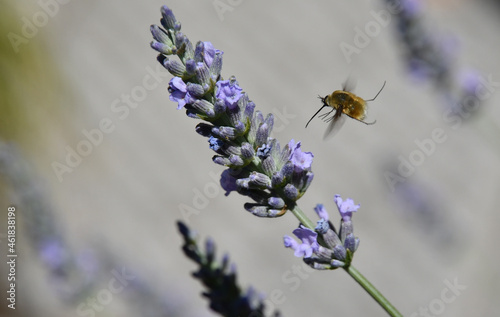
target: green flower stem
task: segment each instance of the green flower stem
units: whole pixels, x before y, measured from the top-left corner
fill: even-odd
[[[290,208],[291,211],[296,217],[300,222],[301,224],[310,229],[313,230],[315,229],[315,225],[303,212],[296,204],[291,210]]]
[[[397,317],[402,317],[403,315],[383,296],[364,276],[356,269],[352,266],[347,266],[349,267],[344,267],[345,271],[359,283],[379,304],[390,316]]]

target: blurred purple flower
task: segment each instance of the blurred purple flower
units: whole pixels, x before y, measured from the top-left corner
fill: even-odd
[[[49,238],[41,242],[40,247],[40,256],[43,262],[51,268],[51,269],[56,270],[60,269],[64,263],[66,259],[66,252],[64,248],[59,240],[55,238]]]

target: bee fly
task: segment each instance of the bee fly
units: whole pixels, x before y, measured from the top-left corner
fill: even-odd
[[[324,97],[319,97],[323,104],[321,107],[306,124],[306,128],[313,118],[325,107],[331,107],[331,110],[319,116],[321,119],[329,124],[325,133],[324,138],[326,139],[328,135],[333,135],[341,128],[345,121],[345,117],[342,114],[368,125],[373,125],[376,121],[370,122],[365,122],[364,120],[367,114],[367,102],[375,100],[385,86],[386,82],[385,81],[382,87],[373,99],[365,100],[351,92],[354,87],[354,83],[348,79],[343,85],[342,90],[336,90],[331,94]],[[335,111],[335,112],[331,117],[330,114]]]

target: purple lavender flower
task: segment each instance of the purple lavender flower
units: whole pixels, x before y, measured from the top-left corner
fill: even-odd
[[[352,216],[352,212],[356,212],[359,208],[361,204],[355,205],[354,206],[354,201],[348,197],[344,202],[338,193],[334,198],[335,203],[336,203],[343,220],[346,222],[350,220]]]
[[[219,151],[224,143],[223,141],[212,136],[211,135],[208,141],[210,144],[210,148],[215,151]]]
[[[305,193],[314,176],[311,170],[313,153],[301,151],[301,143],[293,140],[282,149],[278,141],[270,136],[274,123],[274,118],[272,114],[265,116],[259,111],[254,111],[255,105],[239,85],[234,76],[225,81],[221,76],[223,51],[217,49],[209,42],[198,42],[194,48],[188,38],[180,32],[180,25],[170,9],[163,7],[161,24],[165,29],[152,25],[151,30],[154,39],[150,46],[159,52],[158,60],[174,77],[169,83],[170,100],[178,103],[178,109],[185,108],[189,117],[205,120],[207,123],[199,123],[195,130],[201,135],[209,138],[209,147],[216,152],[213,161],[228,168],[221,176],[221,185],[226,191],[226,195],[234,191],[251,198],[254,202],[245,204],[245,208],[254,215],[261,217],[279,217],[296,205],[296,201]],[[169,55],[177,55],[179,61],[169,60]]]
[[[322,204],[318,204],[314,209],[320,218],[314,231],[302,226],[292,232],[303,242],[300,244],[292,238],[288,236],[284,236],[284,243],[285,247],[294,249],[295,256],[304,258],[304,262],[314,268],[322,270],[327,269],[335,269],[339,267],[345,267],[350,265],[353,255],[359,244],[359,239],[353,235],[353,226],[349,216],[360,207],[350,199],[342,200],[339,195],[335,195],[334,199],[342,216],[339,234],[329,220],[329,216],[326,210]]]
[[[290,160],[293,164],[296,171],[299,172],[306,170],[310,170],[314,155],[310,152],[304,152],[300,149],[301,145],[301,141],[296,143],[293,139],[289,142],[289,148],[291,149]]]
[[[212,64],[215,56],[217,54],[222,54],[223,52],[219,50],[214,48],[211,42],[202,42],[203,44],[203,51],[202,56],[203,54],[203,59],[205,63],[208,67],[211,67]]]
[[[284,238],[285,247],[291,248],[295,251],[294,254],[296,257],[300,257],[309,258],[312,256],[313,252],[315,252],[319,249],[319,245],[316,240],[317,240],[317,233],[312,230],[307,228],[303,226],[301,226],[293,231],[294,235],[303,242],[299,244],[292,238],[286,235]]]
[[[232,82],[228,80],[223,81],[218,81],[216,84],[217,89],[216,94],[216,98],[223,100],[225,104],[228,108],[232,110],[236,107],[239,100],[242,96],[242,88],[239,87],[236,81]]]
[[[182,79],[178,77],[174,77],[169,81],[169,85],[168,90],[170,94],[169,98],[171,101],[178,102],[178,106],[177,108],[178,110],[184,107],[187,103],[185,99],[187,94],[186,85]]]
[[[327,221],[329,220],[329,216],[328,213],[324,207],[323,204],[317,204],[317,205],[314,209],[320,219],[323,219]]]

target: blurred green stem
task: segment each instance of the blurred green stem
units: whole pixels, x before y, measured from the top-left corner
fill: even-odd
[[[345,271],[352,277],[368,292],[390,316],[397,317],[401,317],[403,316],[384,296],[364,277],[357,269],[350,265],[350,266],[344,268]]]

